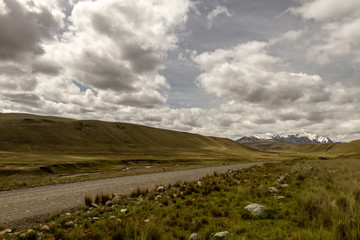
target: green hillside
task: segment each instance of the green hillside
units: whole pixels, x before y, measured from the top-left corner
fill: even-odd
[[[329,143],[319,144],[311,143],[295,144],[291,143],[271,142],[259,142],[249,143],[243,144],[252,148],[260,151],[271,152],[287,152],[310,153],[324,153],[337,155],[342,154],[348,155],[349,154],[360,154],[360,140],[356,140],[348,143]]]
[[[196,134],[160,129],[133,124],[90,120],[80,120],[65,118],[38,116],[26,114],[8,114],[0,113],[0,190],[15,187],[60,182],[73,181],[164,171],[168,171],[198,167],[217,164],[227,164],[231,162],[248,161],[259,161],[271,158],[270,154],[266,154],[226,138],[209,137]]]
[[[79,120],[64,118],[38,116],[25,114],[2,114],[0,116],[0,151],[32,152],[51,153],[83,153],[100,154],[149,153],[160,155],[167,153],[170,149],[172,153],[185,151],[196,152],[201,151],[234,153],[247,155],[257,153],[253,149],[249,148],[229,139],[213,137],[208,137],[196,134],[160,129],[133,124],[97,121],[91,120]]]

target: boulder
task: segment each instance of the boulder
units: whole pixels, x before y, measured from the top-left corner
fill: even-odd
[[[113,205],[118,204],[119,200],[120,200],[119,196],[116,195],[112,200],[111,200]]]
[[[252,203],[244,207],[244,209],[249,211],[251,214],[259,216],[263,215],[264,210],[266,207],[262,205],[256,203]]]
[[[0,232],[0,236],[2,236],[8,233],[11,233],[13,231],[10,229],[6,229]]]
[[[277,178],[277,183],[282,184],[286,183],[285,182],[285,177],[283,176],[279,176],[278,180]]]
[[[165,191],[165,187],[161,186],[160,185],[157,189],[157,192],[164,192]]]
[[[40,230],[44,232],[50,231],[50,227],[47,225],[43,225]]]
[[[224,232],[218,232],[214,234],[214,237],[217,238],[222,238],[226,237],[226,235],[230,232],[226,231],[222,231]]]
[[[196,233],[192,233],[189,238],[188,240],[198,240],[199,238],[198,234]]]
[[[70,221],[65,223],[65,227],[70,227],[74,224],[72,223],[74,222]]]

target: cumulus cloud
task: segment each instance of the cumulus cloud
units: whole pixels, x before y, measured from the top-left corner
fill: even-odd
[[[320,76],[301,73],[275,72],[272,68],[279,60],[267,54],[266,49],[267,44],[263,42],[249,42],[251,43],[241,44],[233,48],[225,50],[221,49],[211,52],[204,53],[195,57],[194,61],[199,64],[204,71],[198,78],[199,84],[207,91],[214,94],[219,97],[231,100],[246,101],[252,103],[257,103],[266,106],[279,107],[286,104],[319,102],[328,100],[330,92],[324,85]]]
[[[168,96],[162,92],[170,87],[166,79],[159,72],[163,67],[167,52],[177,47],[178,33],[187,20],[187,13],[191,5],[189,0],[175,1],[149,1],[145,0],[136,2],[110,0],[88,1],[67,1],[9,0],[1,0],[0,5],[0,84],[2,92],[2,110],[15,109],[19,111],[29,111],[34,113],[51,112],[58,114],[69,113],[91,113],[98,114],[98,118],[106,111],[128,106],[143,108],[150,108],[164,104]],[[24,105],[24,101],[37,104]]]
[[[51,41],[54,36],[52,33],[57,29],[61,28],[64,15],[56,9],[56,4],[53,0],[46,3],[40,3],[40,1],[36,1],[31,4],[27,1],[9,0],[4,0],[0,2],[0,53],[0,59],[5,60],[19,60],[33,56],[45,54],[41,45],[43,41]]]
[[[301,50],[308,49],[308,58],[322,64],[328,63],[332,58],[347,55],[360,59],[358,30],[358,1],[348,1],[340,6],[334,0],[320,1],[302,1],[298,6],[287,11],[294,15],[299,16],[306,22],[311,22],[307,28],[288,31],[266,42],[253,41],[222,49],[208,49],[218,45],[206,45],[207,52],[196,53],[202,49],[193,48],[195,41],[190,43],[179,43],[179,35],[184,31],[189,9],[195,9],[195,14],[200,14],[189,0],[141,0],[137,1],[115,0],[73,0],[65,1],[51,0],[47,1],[33,0],[0,0],[0,110],[6,112],[25,112],[48,115],[58,115],[76,118],[131,122],[156,127],[234,138],[244,135],[306,131],[327,135],[338,140],[349,140],[358,138],[359,115],[360,89],[341,83],[330,84],[322,75],[305,71],[288,70],[286,59],[273,54],[272,49],[287,44],[299,46]],[[184,71],[190,70],[199,75],[196,84],[214,97],[220,106],[206,108],[174,108],[166,105],[169,83],[162,74],[169,51],[175,50],[181,44],[190,49],[175,55],[187,64]],[[209,29],[220,14],[230,18],[231,13],[223,6],[216,6],[206,17]],[[194,61],[199,69],[189,69]]]
[[[221,119],[219,125],[243,129],[246,125],[245,132],[251,132],[264,133],[272,129],[276,132],[285,132],[289,128],[306,129],[317,132],[313,127],[322,128],[328,127],[330,123],[345,121],[348,117],[354,118],[354,109],[360,106],[360,88],[351,88],[339,83],[333,85],[323,79],[318,75],[311,75],[303,73],[295,73],[277,70],[281,65],[282,59],[274,57],[268,54],[267,49],[271,44],[263,42],[249,42],[226,49],[220,49],[210,52],[206,52],[193,57],[194,62],[198,64],[202,72],[197,79],[198,85],[208,92],[226,101],[221,108]]]
[[[358,59],[360,52],[357,50],[360,46],[360,34],[357,28],[360,23],[360,2],[356,0],[347,0],[343,1],[329,0],[315,0],[311,1],[306,1],[298,7],[294,7],[287,10],[290,13],[301,17],[305,20],[312,20],[319,24],[314,29],[310,29],[308,49],[308,59],[314,61],[319,64],[328,64],[334,57],[350,56],[354,59]]]
[[[225,6],[218,5],[209,13],[208,13],[207,17],[208,21],[207,28],[210,29],[212,27],[214,19],[218,16],[220,15],[224,15],[228,17],[229,17],[233,16],[231,14]]]

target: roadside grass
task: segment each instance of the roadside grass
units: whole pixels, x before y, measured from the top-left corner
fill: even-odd
[[[30,153],[8,152],[0,152],[0,191],[15,188],[71,182],[114,177],[134,175],[167,171],[181,170],[209,166],[235,164],[252,161],[265,161],[270,157],[265,154],[260,158],[256,158],[249,160],[236,155],[226,155],[210,151],[206,153],[198,152],[199,153],[190,152],[174,153],[160,152],[159,155],[147,155],[146,157],[138,154],[106,155],[78,155]]]
[[[224,174],[215,174],[193,182],[178,182],[172,185],[164,186],[165,190],[158,188],[148,191],[144,189],[136,189],[130,195],[112,196],[98,195],[98,206],[92,204],[97,201],[88,196],[86,201],[91,202],[81,209],[71,214],[55,214],[42,224],[33,228],[31,234],[44,239],[168,239],[189,239],[190,233],[197,233],[200,239],[213,239],[216,232],[226,231],[230,232],[224,239],[322,239],[326,240],[351,239],[360,239],[360,161],[355,159],[338,159],[334,160],[301,160],[285,161],[281,163],[270,163],[236,171],[229,171]],[[257,203],[266,207],[262,216],[253,215],[243,208],[251,203]],[[13,229],[13,233],[4,235],[5,239],[29,239],[27,230]],[[40,231],[44,224],[49,226],[49,231]],[[269,192],[269,187],[275,187],[278,191]]]

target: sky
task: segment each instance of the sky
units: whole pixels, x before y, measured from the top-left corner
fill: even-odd
[[[270,136],[274,134],[290,134],[306,132],[329,137],[333,140],[342,142],[360,139],[360,0],[354,0],[136,0],[0,0],[0,112],[15,112],[76,118],[126,122],[156,127],[235,139],[249,135]]]

